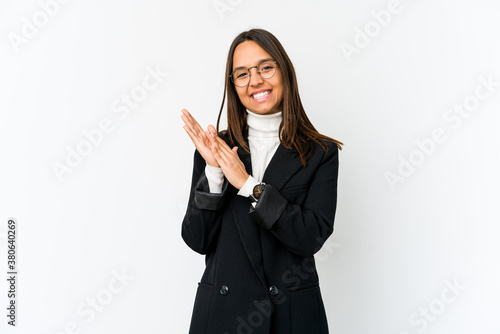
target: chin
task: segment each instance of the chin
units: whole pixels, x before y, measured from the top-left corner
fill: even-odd
[[[271,107],[265,108],[267,107],[249,108],[247,106],[247,109],[257,114],[273,114],[279,112],[281,109],[273,107]]]

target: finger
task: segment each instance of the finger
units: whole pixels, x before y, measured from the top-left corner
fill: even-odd
[[[182,115],[181,117],[185,124],[185,127],[189,128],[192,133],[198,135],[198,130],[197,132],[196,127],[193,123],[186,115]]]
[[[198,149],[202,149],[203,146],[206,146],[206,142],[205,140],[207,136],[207,134],[203,132],[199,133],[196,132],[193,128],[188,125],[184,125],[183,127],[190,137],[193,142],[197,148]]]
[[[231,150],[224,140],[223,140],[219,137],[212,138],[212,136],[209,136],[210,139],[212,143],[211,146],[214,153],[214,156],[217,155],[217,159],[220,164],[226,166],[226,168],[231,161],[231,156],[230,154]]]
[[[223,141],[220,137],[216,137],[215,139],[219,145],[220,150],[225,154],[228,155],[231,153],[231,149],[224,140]]]
[[[225,141],[216,135],[215,129],[213,126],[209,125],[207,129],[207,137],[209,138],[210,142],[211,145],[215,145],[216,146],[218,150],[223,150],[225,151],[230,150],[229,147]]]
[[[215,139],[219,145],[220,146],[225,148],[229,150],[230,150],[230,149],[227,143],[221,138],[217,136],[213,139]]]
[[[202,133],[204,132],[200,125],[194,120],[189,118],[185,118],[185,124],[190,128],[192,132],[201,138],[203,138],[203,137]]]
[[[182,109],[183,116],[181,116],[182,119],[188,122],[189,122],[194,132],[198,134],[205,131],[202,128],[196,120],[186,109]]]
[[[211,148],[213,155],[220,167],[223,168],[226,166],[226,160],[220,155],[220,151],[218,149],[216,145],[212,145]]]
[[[191,115],[186,109],[181,109],[182,113],[181,117],[186,124],[192,124],[193,117]]]
[[[213,133],[215,138],[217,136],[217,132],[214,126],[210,124],[207,129],[212,133]]]
[[[200,141],[200,140],[197,135],[192,132],[191,128],[190,128],[186,125],[183,126],[184,129],[187,133],[191,139],[195,146],[199,146],[197,145]]]
[[[183,108],[181,111],[186,118],[190,119],[194,119],[194,118],[189,112],[187,109]]]
[[[205,131],[205,132],[210,140],[211,141],[215,142],[215,137],[217,137],[217,132],[216,134],[213,127],[214,126],[210,127],[210,124]]]
[[[194,136],[199,137],[200,135],[199,133],[193,125],[189,120],[189,119],[183,117],[182,115],[183,121],[184,119],[185,125],[182,127],[185,128],[187,132],[188,131]]]
[[[207,136],[209,141],[208,146],[218,151],[220,150],[220,146],[219,145],[215,139],[216,138],[213,138],[211,134],[208,134]]]
[[[218,152],[219,159],[220,163],[224,165],[227,169],[230,166],[234,166],[235,163],[237,163],[237,159],[239,159],[239,157],[234,155],[232,150],[228,150],[224,149],[219,149]]]
[[[216,141],[216,144],[212,145],[212,146],[216,147],[219,155],[222,159],[227,162],[230,156],[229,155],[225,147]]]

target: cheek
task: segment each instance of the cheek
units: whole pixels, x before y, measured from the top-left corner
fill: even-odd
[[[280,76],[278,77],[277,77],[275,82],[273,83],[274,89],[278,92],[280,96],[279,95],[280,99],[283,95],[284,88],[282,83],[281,76]]]
[[[246,90],[241,89],[237,89],[236,91],[238,96],[240,100],[243,100],[247,97]]]
[[[284,91],[282,86],[278,86],[276,87],[275,88],[277,94],[276,97],[280,102],[283,98],[283,93],[284,95],[283,91]]]

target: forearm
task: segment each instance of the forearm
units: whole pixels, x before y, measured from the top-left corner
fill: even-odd
[[[338,155],[338,150],[333,150],[326,155],[319,166],[314,172],[314,176],[301,191],[293,196],[283,194],[269,183],[265,188],[255,206],[250,208],[249,213],[257,224],[267,230],[283,243],[290,251],[303,256],[311,256],[318,251],[333,231],[337,197]]]
[[[182,222],[182,237],[188,246],[197,252],[205,255],[210,249],[217,238],[220,224],[220,210],[224,204],[225,193],[228,185],[227,181],[223,181],[221,189],[221,193],[211,193],[209,190],[209,184],[205,172],[205,162],[199,153],[195,151],[194,164],[191,188],[187,211]]]

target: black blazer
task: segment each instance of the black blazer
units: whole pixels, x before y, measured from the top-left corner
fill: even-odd
[[[189,334],[271,333],[278,334],[328,334],[328,327],[313,255],[318,251],[333,231],[337,197],[338,149],[334,142],[328,142],[327,153],[317,144],[314,153],[307,161],[307,167],[303,167],[295,149],[287,149],[280,144],[266,170],[262,181],[268,184],[254,209],[249,199],[237,195],[238,190],[225,180],[222,194],[209,193],[208,184],[204,171],[206,163],[199,153],[195,151],[191,190],[186,214],[182,224],[182,236],[187,245],[199,254],[206,254],[206,267],[197,290]],[[248,173],[252,174],[250,154],[239,148],[238,153]]]

